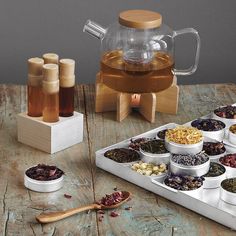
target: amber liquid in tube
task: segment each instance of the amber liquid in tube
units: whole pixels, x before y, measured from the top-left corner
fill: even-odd
[[[44,93],[44,99],[43,116],[43,121],[48,122],[57,122],[59,119],[59,94],[57,91],[56,93],[48,94],[49,93]]]
[[[60,110],[60,116],[65,117],[73,116],[74,110],[74,95],[75,77],[75,73],[74,75],[75,67],[75,61],[72,59],[61,59],[59,63],[60,67],[59,66],[60,76],[60,93],[59,91],[60,97],[60,104],[59,102]]]
[[[113,89],[120,91],[132,93],[145,92],[149,92],[157,90],[160,91],[171,85],[173,81],[173,72],[174,62],[171,56],[163,52],[156,52],[152,60],[148,63],[129,63],[123,59],[123,52],[119,50],[115,50],[104,54],[101,61],[101,70],[103,81],[106,85]]]
[[[43,92],[44,96],[43,109],[43,121],[48,122],[55,122],[59,121],[59,90],[58,69],[58,65],[54,64],[45,64],[43,67]]]
[[[28,115],[34,117],[38,117],[42,116],[43,98],[42,88],[38,86],[35,86],[27,85],[28,99]]]
[[[72,87],[60,87],[59,98],[60,96],[60,103],[59,101],[60,107],[60,116],[65,117],[73,116],[74,108],[74,86]]]

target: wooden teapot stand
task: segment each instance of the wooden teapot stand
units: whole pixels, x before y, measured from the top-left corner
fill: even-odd
[[[151,93],[135,94],[125,93],[119,92],[108,87],[103,83],[101,77],[99,72],[96,77],[95,106],[95,112],[117,111],[117,121],[121,122],[124,119],[132,112],[132,108],[137,108],[144,118],[153,124],[155,121],[155,115],[156,111],[164,113],[172,114],[176,114],[178,109],[179,88],[177,84],[177,78],[175,77],[171,86],[167,89],[163,91],[156,93]]]

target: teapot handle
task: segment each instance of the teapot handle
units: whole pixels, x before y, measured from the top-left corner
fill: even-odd
[[[194,34],[194,35],[196,38],[197,45],[195,57],[195,61],[194,63],[190,68],[186,69],[175,69],[174,67],[173,71],[175,75],[189,75],[193,74],[196,70],[198,65],[200,53],[200,43],[201,45],[200,37],[198,33],[195,29],[191,28],[187,28],[183,29],[176,31],[173,32],[173,38],[177,37],[176,36],[188,33]]]

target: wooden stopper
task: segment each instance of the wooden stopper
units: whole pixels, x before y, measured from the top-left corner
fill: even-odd
[[[46,81],[54,81],[58,80],[58,65],[54,64],[47,64],[43,65],[43,80]]]
[[[151,11],[145,10],[130,10],[122,12],[121,12],[119,16],[119,23],[124,26],[131,28],[142,29],[150,29],[160,27],[162,23],[162,17],[159,13]]]
[[[35,76],[41,76],[42,74],[43,69],[44,61],[42,58],[34,57],[36,58],[32,58],[28,59],[28,74]]]
[[[59,66],[60,65],[59,69],[60,71],[60,86],[63,87],[71,87],[75,85],[75,77],[74,73],[75,69],[75,61],[71,59],[62,59],[61,58]]]
[[[50,63],[54,64],[58,64],[59,58],[59,56],[57,54],[53,53],[47,53],[43,55],[44,63],[47,64],[52,64]]]
[[[60,78],[61,76],[64,77],[69,77],[74,75],[75,67],[75,61],[71,59],[61,59],[60,62],[59,66],[60,65],[59,71],[60,69]]]

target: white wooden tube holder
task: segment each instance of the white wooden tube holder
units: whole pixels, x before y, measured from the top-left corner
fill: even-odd
[[[26,114],[28,113],[21,113],[17,115],[17,131],[18,141],[22,143],[38,149],[46,152],[52,154],[54,153],[70,147],[83,141],[83,114],[74,111],[74,115],[70,117],[60,117],[58,122],[52,123],[43,122],[42,117],[31,117]]]

